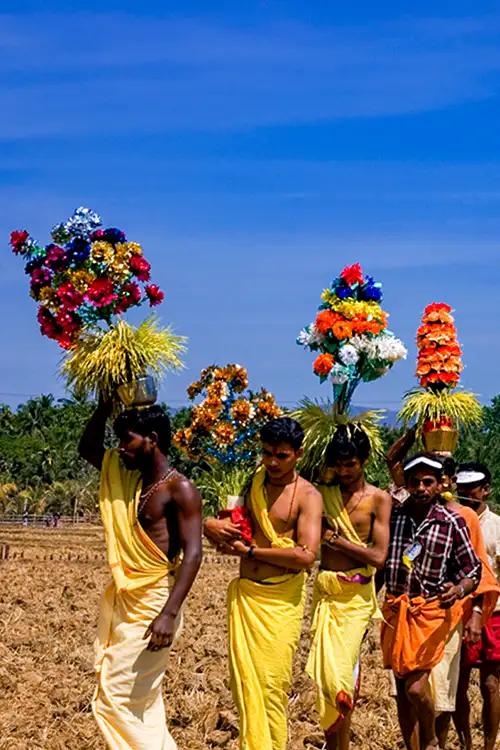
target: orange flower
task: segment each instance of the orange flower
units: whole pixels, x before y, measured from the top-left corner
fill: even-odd
[[[235,436],[235,432],[233,426],[228,422],[220,422],[215,428],[213,432],[214,438],[220,445],[227,446],[232,444],[234,440]]]
[[[323,334],[327,334],[331,330],[333,326],[337,321],[342,319],[340,315],[329,310],[321,310],[317,315],[315,323],[315,326],[318,331]]]
[[[334,364],[334,359],[332,355],[328,353],[318,355],[313,365],[313,370],[316,374],[320,376],[324,376],[328,375],[332,368]]]
[[[351,324],[347,321],[343,320],[339,320],[333,324],[332,328],[332,332],[335,338],[339,340],[350,338],[353,334],[353,329]]]
[[[253,415],[253,407],[251,403],[245,399],[238,399],[233,402],[231,409],[231,414],[235,421],[239,423],[244,426],[248,424],[250,420]]]

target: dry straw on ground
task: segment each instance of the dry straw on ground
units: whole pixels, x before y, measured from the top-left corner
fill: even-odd
[[[108,577],[105,563],[98,558],[103,552],[100,528],[91,527],[72,529],[6,529],[0,527],[0,544],[9,543],[11,554],[24,552],[24,559],[14,558],[0,564],[0,750],[91,750],[104,747],[97,732],[89,706],[93,688],[92,647],[99,597]],[[180,750],[203,750],[207,748],[237,749],[237,717],[229,691],[226,663],[225,589],[237,570],[232,560],[222,565],[209,553],[188,603],[184,632],[172,653],[165,683],[165,693],[169,725]],[[363,674],[361,694],[353,721],[353,750],[394,750],[402,747],[393,702],[388,696],[387,679],[382,669],[376,627],[367,636],[363,649]],[[307,650],[306,622],[300,649],[295,661],[293,689],[290,701],[290,750],[322,748],[322,741],[314,707],[314,688],[303,672]],[[474,687],[475,747],[482,747],[478,726],[478,692]],[[448,747],[458,748],[454,733]]]

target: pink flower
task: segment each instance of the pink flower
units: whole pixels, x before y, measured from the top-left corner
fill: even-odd
[[[150,265],[148,261],[143,257],[138,255],[132,255],[129,262],[130,268],[135,276],[141,281],[148,281],[150,277]]]
[[[45,265],[55,271],[61,271],[66,267],[67,263],[67,257],[64,249],[56,245],[53,245],[48,247],[45,261]]]
[[[155,306],[161,304],[165,297],[165,295],[157,285],[152,284],[145,287],[145,291],[149,299],[150,306]]]
[[[114,291],[114,287],[111,280],[102,278],[103,279],[96,279],[88,288],[85,297],[97,307],[104,307],[113,303],[118,297]]]
[[[52,277],[50,270],[43,268],[37,268],[32,271],[31,276],[31,285],[33,289],[39,289],[50,284]]]

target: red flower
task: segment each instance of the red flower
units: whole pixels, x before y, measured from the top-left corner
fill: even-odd
[[[141,291],[136,282],[129,282],[122,287],[121,296],[115,307],[115,312],[118,314],[125,312],[130,306],[139,304],[141,300]]]
[[[150,277],[150,265],[148,261],[143,257],[138,255],[132,255],[129,262],[131,270],[136,277],[141,281],[148,281]]]
[[[29,237],[29,233],[26,230],[18,231],[12,231],[10,235],[10,243],[14,253],[18,254],[23,252],[23,248],[26,242]]]
[[[61,334],[61,329],[57,323],[55,317],[47,308],[40,306],[37,313],[37,319],[40,325],[41,333],[50,338],[54,339]]]
[[[61,307],[56,316],[56,320],[58,325],[63,329],[63,333],[70,335],[75,333],[79,330],[80,326],[80,318],[73,313],[74,312],[68,309],[69,308]]]
[[[96,279],[88,288],[85,297],[97,307],[104,307],[114,302],[118,297],[114,290],[113,283],[108,279]]]
[[[97,229],[92,232],[92,233],[90,237],[91,241],[102,240],[102,237],[103,239],[105,233],[103,229]]]
[[[362,268],[359,263],[357,263],[350,266],[345,267],[341,273],[340,278],[344,280],[350,287],[357,283],[361,285],[364,281]]]
[[[62,284],[57,291],[58,296],[61,302],[68,311],[75,311],[82,303],[84,298],[82,294],[76,290],[71,282],[67,282]]]
[[[437,303],[435,302],[428,305],[424,310],[424,314],[426,315],[432,312],[436,312],[441,311],[449,313],[452,311],[452,307],[448,304],[444,303]]]
[[[152,284],[145,287],[145,291],[149,299],[150,306],[155,306],[160,304],[164,299],[165,295],[157,285]]]

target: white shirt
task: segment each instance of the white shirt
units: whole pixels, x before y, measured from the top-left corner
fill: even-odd
[[[498,581],[500,584],[500,516],[493,512],[488,507],[479,515],[479,519],[488,558],[488,559]],[[500,600],[497,600],[497,604],[495,608],[495,612],[500,611]]]

